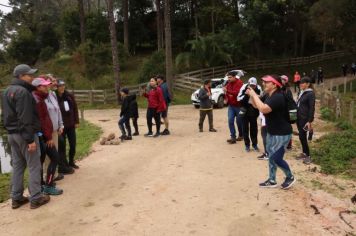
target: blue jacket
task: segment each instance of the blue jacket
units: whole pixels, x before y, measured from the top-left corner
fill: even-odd
[[[168,87],[166,82],[163,83],[159,86],[162,90],[164,99],[166,103],[167,107],[170,104],[171,100],[171,98],[169,92]]]

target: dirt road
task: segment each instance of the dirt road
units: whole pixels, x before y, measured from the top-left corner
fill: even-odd
[[[228,134],[226,109],[214,110],[214,122],[218,133],[199,133],[197,127],[198,111],[189,105],[171,107],[170,113],[172,135],[155,139],[141,136],[117,146],[102,146],[95,144],[91,155],[79,163],[81,168],[75,175],[69,176],[57,184],[65,190],[62,196],[52,198],[50,204],[36,210],[30,210],[28,205],[16,210],[10,210],[10,201],[0,204],[0,235],[7,235],[159,235],[200,235],[204,236],[263,235],[343,235],[352,231],[337,215],[339,210],[352,208],[350,200],[340,200],[322,191],[310,191],[299,182],[289,191],[278,189],[260,189],[257,184],[267,178],[267,162],[256,160],[257,152],[245,153],[242,141],[235,145],[227,145]],[[111,132],[118,133],[116,109],[103,111],[88,111],[85,115],[88,120],[102,127],[106,135]],[[297,179],[310,175],[306,167],[289,158]],[[143,109],[139,121],[141,135],[146,131]],[[314,204],[321,210],[321,215],[314,215],[314,211],[309,204]],[[280,170],[278,177],[279,184],[284,180]],[[356,220],[346,215],[348,221]],[[98,120],[110,120],[105,123]]]

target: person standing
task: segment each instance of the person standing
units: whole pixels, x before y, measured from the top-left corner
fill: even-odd
[[[298,88],[298,92],[300,91],[299,86],[300,80],[301,78],[299,73],[298,72],[297,70],[294,75],[294,85],[295,92],[296,94]]]
[[[165,128],[163,132],[160,134],[165,135],[169,135],[170,133],[169,129],[168,110],[171,101],[171,97],[168,88],[167,84],[164,77],[162,75],[158,75],[157,77],[156,75],[158,85],[162,90],[165,103],[166,103],[166,110],[162,111],[161,114],[162,117],[164,121]]]
[[[43,193],[50,195],[59,195],[63,193],[63,190],[56,187],[54,183],[54,178],[57,167],[59,160],[59,155],[54,143],[53,138],[53,125],[51,120],[49,114],[45,101],[49,94],[49,85],[52,83],[42,78],[37,78],[32,81],[32,85],[37,89],[33,92],[33,96],[36,101],[36,108],[39,115],[40,122],[41,126],[41,130],[38,134],[40,143],[41,155],[42,172],[41,176],[43,188]],[[43,180],[43,165],[47,154],[50,160],[47,170],[46,181]]]
[[[281,92],[282,82],[279,76],[272,75],[267,75],[262,78],[264,84],[265,92],[268,96],[263,104],[258,95],[253,89],[248,89],[245,93],[252,98],[252,104],[261,112],[265,115],[267,131],[267,150],[269,157],[269,178],[264,182],[259,184],[260,187],[267,188],[277,187],[276,176],[277,167],[281,168],[286,176],[285,180],[280,187],[283,189],[289,189],[294,184],[296,180],[287,162],[283,159],[286,147],[292,135],[292,128],[289,122],[288,106],[283,93]]]
[[[317,77],[315,72],[314,69],[312,69],[310,75],[312,85],[313,84],[317,83],[316,82],[316,77]]]
[[[33,76],[37,71],[37,69],[32,69],[29,65],[22,64],[15,67],[13,73],[14,79],[9,87],[4,91],[2,101],[2,123],[8,134],[8,142],[11,147],[11,156],[13,171],[11,181],[11,188],[12,208],[16,209],[29,202],[31,209],[37,208],[49,202],[51,197],[41,194],[41,166],[39,142],[37,134],[40,130],[40,124],[38,115],[36,109],[36,103],[31,93],[35,89],[31,84],[33,80]],[[30,198],[24,197],[24,173],[27,165],[29,172],[29,188]]]
[[[198,97],[198,98],[200,102],[200,112],[199,127],[199,131],[203,133],[203,127],[204,121],[206,116],[208,116],[209,126],[209,132],[217,132],[213,125],[213,105],[211,99],[211,81],[209,80],[205,80],[204,83],[203,87],[199,90]]]
[[[226,141],[230,144],[235,144],[237,140],[238,141],[244,140],[243,139],[243,124],[242,120],[239,115],[241,106],[241,104],[237,99],[237,97],[243,84],[243,83],[240,79],[236,71],[231,71],[227,73],[228,81],[227,85],[224,87],[225,97],[225,102],[227,103],[228,107],[228,121],[230,133],[230,137],[231,138]],[[239,134],[237,139],[235,125],[235,119],[237,124],[238,132]]]
[[[136,95],[134,94],[130,96],[129,112],[130,117],[132,120],[133,126],[135,130],[135,132],[131,135],[135,136],[138,136],[139,134],[138,126],[138,122],[137,122],[139,117],[138,106],[136,99]]]
[[[257,79],[255,77],[251,77],[248,81],[248,83],[244,84],[240,90],[238,97],[238,101],[240,101],[245,111],[242,118],[243,122],[243,130],[245,146],[245,150],[249,153],[251,143],[252,141],[252,146],[255,151],[259,151],[257,143],[257,137],[258,133],[257,120],[259,113],[258,109],[254,108],[251,103],[250,97],[244,94],[248,88],[252,89],[257,93],[255,94],[261,95],[262,89],[257,83]],[[241,111],[240,114],[241,117]]]
[[[161,124],[160,117],[160,113],[166,110],[166,105],[164,100],[163,93],[160,87],[158,87],[156,78],[151,78],[147,89],[143,94],[148,100],[147,119],[148,133],[144,135],[146,136],[144,137],[159,137],[160,135],[160,128]],[[154,135],[153,136],[152,127],[152,119],[154,119],[156,124],[156,134]]]
[[[122,103],[121,107],[120,118],[118,124],[122,134],[123,135],[119,138],[122,140],[132,140],[131,128],[130,123],[130,100],[129,91],[127,88],[123,88],[121,91]]]
[[[61,163],[59,168],[60,172],[71,172],[67,169],[79,169],[79,166],[75,164],[76,144],[76,130],[80,126],[78,108],[74,95],[67,91],[65,82],[62,80],[58,80],[58,83],[56,93],[60,110],[61,111],[64,127],[63,133],[59,137],[58,144]],[[66,155],[66,142],[67,138],[69,144],[68,161]]]
[[[301,91],[298,96],[297,107],[297,126],[299,134],[299,138],[302,146],[303,153],[296,159],[303,159],[303,164],[311,164],[311,159],[310,154],[307,137],[308,133],[312,131],[312,122],[314,121],[315,105],[315,94],[309,77],[303,77],[300,84]]]
[[[317,84],[322,84],[323,82],[324,77],[322,67],[319,67],[317,74]]]

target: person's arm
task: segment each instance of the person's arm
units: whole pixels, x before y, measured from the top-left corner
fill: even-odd
[[[201,88],[199,91],[198,98],[199,96],[199,100],[201,100],[209,98],[209,96],[207,92],[206,92],[204,88]]]
[[[248,88],[246,91],[246,94],[250,96],[252,100],[252,105],[256,108],[261,112],[264,114],[267,114],[271,112],[272,110],[270,106],[262,102],[258,95],[256,93],[253,89]]]
[[[308,122],[311,123],[314,121],[315,107],[315,96],[314,92],[311,92],[308,97],[308,103],[309,107],[308,116]]]
[[[247,84],[244,84],[239,91],[237,98],[238,101],[242,101],[246,96],[245,93],[247,88]]]

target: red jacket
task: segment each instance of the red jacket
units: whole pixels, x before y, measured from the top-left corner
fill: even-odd
[[[240,107],[241,105],[237,98],[238,95],[242,86],[243,86],[243,82],[239,79],[238,78],[235,82],[231,82],[229,81],[226,87],[227,90],[225,96],[225,100],[226,100],[228,105],[233,106]]]
[[[39,116],[41,127],[41,131],[43,134],[45,140],[47,141],[52,140],[53,127],[52,122],[48,113],[47,107],[45,101],[45,100],[48,96],[48,93],[46,94],[36,91],[35,92],[34,90],[33,95],[36,101],[36,108]]]
[[[162,90],[161,88],[157,86],[156,88],[150,90],[148,93],[144,93],[144,95],[148,100],[148,107],[151,108],[157,109],[157,112],[162,112],[166,110],[166,104],[164,99]]]

